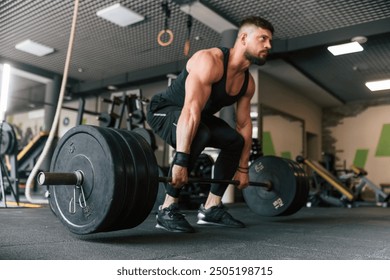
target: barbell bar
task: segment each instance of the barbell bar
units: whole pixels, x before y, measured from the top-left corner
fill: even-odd
[[[140,224],[149,216],[155,203],[161,182],[171,182],[172,178],[164,177],[160,173],[154,151],[145,139],[139,134],[132,131],[85,125],[81,125],[72,128],[65,133],[58,142],[52,157],[49,172],[40,172],[37,178],[38,185],[48,185],[48,191],[47,195],[51,209],[66,227],[73,233],[82,235],[99,232],[119,230],[132,228]],[[253,161],[249,167],[249,174],[250,182],[248,187],[242,190],[244,199],[250,209],[261,216],[277,216],[293,214],[305,205],[309,191],[309,185],[307,175],[298,164],[291,160],[273,156],[264,156]],[[239,181],[231,180],[220,180],[204,178],[189,178],[189,183],[225,183],[239,185]]]
[[[73,172],[64,173],[46,172],[40,172],[37,177],[37,181],[39,185],[62,185],[67,186],[71,185],[76,186],[81,186],[84,179],[83,172],[82,170],[77,170]],[[237,186],[241,183],[237,180],[214,179],[208,178],[204,178],[188,177],[188,183],[212,183],[231,184]],[[261,187],[265,188],[270,191],[272,190],[272,184],[269,180],[265,182],[249,182],[249,185],[256,187]],[[171,183],[173,178],[169,177],[158,177],[158,181],[164,183]]]

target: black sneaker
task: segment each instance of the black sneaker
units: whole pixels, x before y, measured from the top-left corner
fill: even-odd
[[[222,204],[221,204],[217,206],[210,207],[209,209],[205,209],[203,204],[202,203],[198,212],[198,220],[197,224],[204,225],[216,225],[229,227],[240,228],[244,228],[245,224],[233,218],[227,211],[226,207]]]
[[[157,223],[155,228],[160,228],[172,232],[182,232],[191,233],[195,231],[193,227],[189,224],[187,220],[185,219],[184,214],[180,213],[179,209],[177,204],[173,203],[169,207],[163,208],[160,206],[156,216]]]

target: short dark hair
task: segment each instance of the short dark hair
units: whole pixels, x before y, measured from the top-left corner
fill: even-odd
[[[273,35],[274,31],[274,28],[272,24],[268,21],[258,16],[251,16],[242,20],[239,26],[240,28],[245,25],[254,25],[261,28],[269,30]]]

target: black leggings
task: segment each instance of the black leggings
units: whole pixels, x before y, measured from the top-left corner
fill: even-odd
[[[211,147],[221,149],[214,166],[214,178],[219,179],[232,180],[238,166],[244,144],[244,138],[234,129],[223,120],[215,116],[202,116],[197,132],[192,142],[191,149],[190,161],[188,169],[188,175],[202,151],[207,147]],[[176,127],[181,108],[170,106],[153,112],[149,111],[147,115],[147,120],[153,131],[174,148],[176,148]],[[210,193],[222,197],[229,184],[211,183]],[[178,198],[180,194],[180,190],[167,183],[166,193],[173,197]]]

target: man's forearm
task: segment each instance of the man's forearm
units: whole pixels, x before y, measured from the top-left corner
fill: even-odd
[[[243,167],[247,167],[249,162],[250,153],[252,145],[252,124],[248,125],[237,131],[243,136],[245,142],[244,145],[239,163],[239,166]]]
[[[187,110],[183,110],[178,122],[177,127],[177,138],[176,149],[177,151],[185,153],[190,154],[192,141],[195,136],[199,123],[198,117],[195,116],[197,115],[192,113]]]

